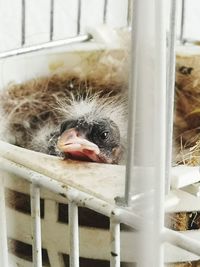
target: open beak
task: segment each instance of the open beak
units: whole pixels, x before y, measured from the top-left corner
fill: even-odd
[[[97,145],[87,140],[85,136],[84,135],[79,133],[75,128],[71,128],[71,129],[64,131],[59,138],[57,144],[57,148],[62,152],[63,152],[69,156],[74,159],[83,160],[88,160],[96,162],[101,162],[100,157],[99,158],[100,151]]]

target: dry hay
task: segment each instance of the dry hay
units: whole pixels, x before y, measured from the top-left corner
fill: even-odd
[[[194,166],[200,164],[200,56],[177,56],[176,78],[175,97],[175,103],[174,126],[174,137],[176,149],[175,161],[179,164],[181,163],[190,165]]]
[[[52,74],[48,76],[30,80],[20,84],[10,84],[3,92],[0,96],[0,105],[4,112],[4,116],[9,123],[9,130],[15,137],[14,144],[27,148],[31,148],[26,144],[29,144],[35,130],[39,129],[45,125],[58,125],[61,120],[58,105],[64,98],[66,105],[68,100],[70,101],[72,92],[75,99],[82,98],[89,95],[97,94],[101,99],[101,96],[112,97],[116,97],[120,98],[123,93],[127,90],[127,73],[124,67],[124,60],[121,59],[126,56],[122,54],[119,58],[106,53],[104,53],[100,56],[96,56],[95,60],[90,58],[86,60],[92,60],[93,64],[90,68],[87,67],[82,70],[78,69],[69,71],[63,70]]]

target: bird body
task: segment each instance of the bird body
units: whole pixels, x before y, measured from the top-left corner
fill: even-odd
[[[123,81],[117,80],[110,76],[105,79],[97,75],[81,77],[79,74],[69,73],[54,74],[44,77],[28,81],[22,84],[12,84],[2,92],[0,100],[1,104],[2,122],[1,138],[19,146],[41,152],[61,156],[91,161],[117,164],[122,161],[126,137],[127,105],[126,91],[128,85]]]

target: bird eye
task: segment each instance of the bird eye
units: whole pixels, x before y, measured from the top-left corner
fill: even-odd
[[[105,140],[106,139],[108,138],[109,132],[107,131],[104,132],[100,134],[101,139]]]

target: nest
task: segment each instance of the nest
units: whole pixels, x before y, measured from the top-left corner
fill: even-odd
[[[64,98],[67,105],[67,99],[71,100],[71,94],[76,99],[90,95],[98,94],[99,97],[113,97],[123,95],[126,90],[127,92],[127,72],[123,69],[124,64],[123,61],[119,65],[120,60],[125,57],[115,59],[117,58],[104,52],[101,56],[96,56],[95,60],[90,58],[86,60],[92,60],[92,67],[83,69],[78,69],[70,71],[63,70],[58,72],[54,71],[54,73],[48,76],[30,80],[20,84],[10,84],[0,96],[0,103],[6,118],[9,123],[9,130],[15,137],[15,144],[27,148],[34,133],[34,131],[46,125],[58,125],[61,120],[58,105]],[[104,57],[108,57],[107,61]]]
[[[178,164],[182,163],[194,166],[195,165],[199,165],[200,161],[200,95],[200,56],[177,56],[176,78],[175,97],[174,129],[174,137],[176,149],[176,156],[175,160]]]

